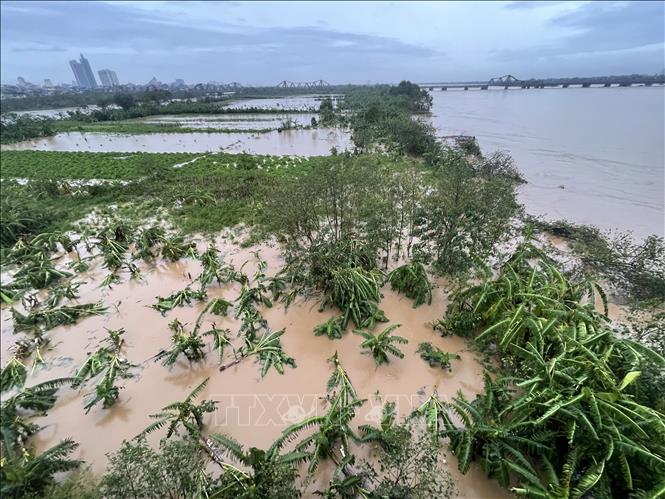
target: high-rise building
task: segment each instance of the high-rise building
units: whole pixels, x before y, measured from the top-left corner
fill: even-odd
[[[45,80],[44,78],[43,85],[45,87],[52,87],[53,85],[51,79],[46,78]]]
[[[97,88],[97,83],[88,60],[80,53],[80,61],[70,60],[69,62],[79,87],[88,88]]]
[[[98,71],[98,75],[99,75],[102,86],[106,87],[110,87],[119,86],[119,81],[116,72],[109,69],[103,69]]]
[[[18,86],[27,86],[28,84],[26,80],[22,77],[20,76],[17,78]]]

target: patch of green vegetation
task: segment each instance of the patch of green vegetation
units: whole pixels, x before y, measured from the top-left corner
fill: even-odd
[[[451,360],[458,360],[462,359],[459,355],[443,351],[437,347],[434,347],[430,342],[423,342],[419,344],[417,351],[420,355],[422,359],[426,361],[432,367],[438,367],[452,371],[451,364]]]
[[[450,320],[450,324],[465,324],[481,331],[473,340],[487,351],[497,353],[506,375],[493,380],[487,374],[484,393],[470,403],[461,393],[452,403],[452,412],[462,420],[462,426],[446,414],[441,416],[444,428],[441,434],[450,438],[451,448],[458,458],[460,471],[467,473],[471,460],[478,459],[487,473],[506,487],[520,483],[511,490],[521,495],[545,498],[552,490],[560,497],[581,497],[587,494],[601,497],[624,496],[637,492],[652,498],[662,488],[665,453],[661,438],[665,417],[653,407],[636,402],[630,392],[644,369],[651,365],[664,369],[665,358],[639,342],[617,336],[605,314],[596,312],[594,296],[600,290],[593,282],[567,279],[547,256],[530,244],[523,244],[507,261],[496,278],[484,281],[457,294],[449,310],[449,317],[472,314],[474,322]]]
[[[35,117],[28,115],[3,115],[0,121],[0,143],[4,144],[9,143],[17,142],[29,139],[54,135],[57,131],[53,126],[53,121],[49,119],[41,117]]]
[[[75,152],[33,151],[3,151],[0,157],[0,171],[3,179],[10,178],[44,179],[55,180],[98,179],[131,180],[150,174],[160,167],[167,167],[193,159],[199,155],[191,153],[97,153]]]

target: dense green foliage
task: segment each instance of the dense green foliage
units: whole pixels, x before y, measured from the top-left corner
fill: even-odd
[[[488,281],[458,293],[449,313],[450,327],[467,326],[457,332],[468,336],[477,327],[483,331],[474,338],[477,344],[496,352],[510,377],[486,381],[485,393],[470,403],[460,394],[450,407],[463,426],[444,415],[444,435],[450,436],[452,449],[458,457],[460,470],[466,473],[471,460],[478,458],[488,474],[497,478],[506,487],[515,482],[510,478],[513,474],[519,484],[513,491],[532,497],[580,497],[590,493],[595,497],[617,497],[640,491],[647,497],[657,496],[663,487],[665,455],[665,419],[662,413],[636,401],[633,392],[643,369],[651,364],[665,368],[665,358],[632,340],[619,338],[612,330],[606,316],[595,311],[594,298],[598,286],[588,281],[568,281],[547,257],[532,246],[524,245],[506,262],[496,280]]]
[[[17,142],[34,138],[49,136],[54,135],[56,131],[53,126],[52,120],[41,117],[35,117],[28,115],[4,115],[0,121],[0,143],[8,143]]]
[[[424,303],[431,304],[432,300],[432,285],[429,281],[425,267],[419,262],[411,262],[413,263],[403,265],[390,272],[388,276],[388,280],[392,289],[404,294],[409,298],[414,300],[414,308],[419,306]]]

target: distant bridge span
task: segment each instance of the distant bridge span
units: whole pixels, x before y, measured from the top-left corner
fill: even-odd
[[[425,88],[431,91],[435,89],[445,90],[452,89],[462,89],[466,90],[473,89],[487,90],[489,87],[518,88],[524,89],[535,88],[566,88],[573,86],[588,88],[592,86],[598,86],[609,87],[616,86],[627,87],[635,85],[640,86],[665,85],[665,75],[648,76],[638,77],[610,77],[588,78],[565,78],[541,80],[532,79],[526,80],[521,80],[512,75],[508,74],[503,76],[495,77],[486,82],[477,82],[425,83],[418,84],[421,88]]]
[[[317,80],[310,82],[294,82],[285,80],[276,85],[276,87],[281,88],[326,88],[331,86],[329,83],[323,80]]]

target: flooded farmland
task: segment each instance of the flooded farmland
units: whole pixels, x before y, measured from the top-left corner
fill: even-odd
[[[60,133],[52,137],[41,138],[2,146],[2,150],[25,150],[103,152],[208,152],[248,153],[257,154],[314,156],[327,155],[333,147],[340,151],[353,149],[350,133],[339,129],[295,129],[262,133],[159,133],[134,135],[76,132]]]
[[[143,280],[130,280],[128,275],[122,275],[123,282],[110,288],[100,288],[99,283],[107,271],[95,266],[81,276],[80,303],[103,301],[108,308],[106,315],[84,319],[74,326],[61,326],[50,331],[51,349],[42,353],[47,365],[38,368],[28,382],[32,384],[62,376],[71,376],[105,336],[107,329],[126,328],[123,355],[131,362],[139,365],[137,376],[124,382],[119,401],[110,410],[95,406],[88,415],[84,414],[84,399],[92,387],[77,391],[62,387],[58,401],[47,417],[38,421],[46,427],[33,438],[38,450],[46,449],[63,438],[74,435],[79,443],[78,456],[90,464],[94,472],[101,472],[106,464],[105,455],[118,449],[123,440],[133,438],[150,423],[149,415],[172,402],[183,398],[207,376],[211,380],[201,397],[219,401],[218,409],[206,420],[208,431],[228,434],[249,446],[266,447],[290,424],[321,411],[331,366],[325,360],[337,352],[361,398],[367,399],[354,420],[355,425],[379,423],[382,403],[394,400],[400,418],[406,416],[435,390],[447,400],[459,390],[471,398],[482,390],[482,365],[463,339],[456,337],[442,338],[425,323],[441,317],[447,303],[443,288],[436,287],[432,304],[413,309],[412,301],[385,288],[381,308],[385,310],[392,324],[401,324],[398,333],[410,341],[402,347],[406,357],[377,368],[371,357],[361,353],[359,336],[347,331],[342,339],[335,341],[313,335],[313,327],[333,316],[333,310],[319,312],[317,300],[297,301],[287,309],[280,305],[260,309],[273,330],[287,329],[281,341],[285,352],[296,360],[297,368],[287,368],[282,376],[272,370],[261,380],[258,365],[250,358],[220,373],[216,352],[209,352],[203,362],[191,363],[180,360],[169,370],[152,358],[170,343],[168,323],[176,318],[190,328],[203,308],[203,303],[174,309],[163,316],[151,307],[158,295],[163,296],[180,289],[201,270],[200,262],[187,259],[174,263],[140,264]],[[244,249],[220,238],[215,242],[225,261],[239,267],[245,262],[244,272],[256,271],[258,261],[255,249],[268,264],[267,274],[274,274],[283,264],[278,247],[265,245]],[[508,497],[507,493],[474,466],[466,476],[457,473],[456,460],[447,453],[447,459],[461,497],[475,498]],[[418,343],[426,340],[446,351],[458,353],[462,359],[453,363],[451,372],[430,366],[415,353]],[[10,308],[2,307],[2,354],[9,357],[14,340]],[[232,301],[238,296],[240,285],[229,285],[208,287],[208,298],[221,297]],[[215,321],[218,327],[237,331],[239,322],[230,316],[206,319],[204,327]],[[306,497],[327,480],[334,467],[322,466]],[[207,244],[199,242],[199,250],[204,250]]]
[[[224,107],[228,109],[248,109],[252,108],[265,109],[272,109],[279,108],[291,110],[309,111],[318,109],[320,104],[321,100],[330,97],[333,101],[342,96],[339,95],[305,95],[303,96],[284,97],[272,98],[246,99],[228,104]]]
[[[246,114],[218,115],[165,115],[155,116],[144,119],[140,121],[147,124],[174,124],[188,128],[217,128],[222,130],[227,129],[276,129],[288,122],[300,126],[310,126],[312,123],[312,119],[317,119],[317,114],[313,113],[256,114]]]

